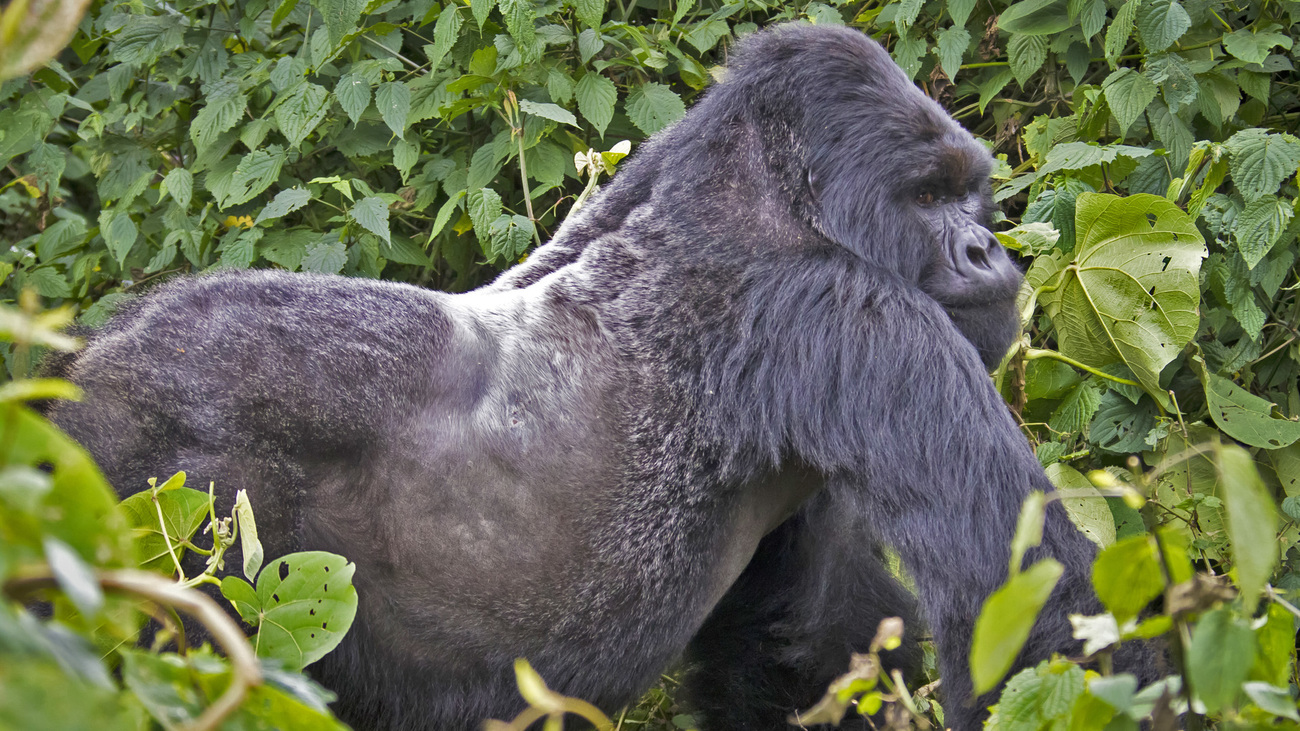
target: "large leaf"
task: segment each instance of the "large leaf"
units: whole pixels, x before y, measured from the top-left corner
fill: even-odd
[[[1052,559],[1043,559],[1011,579],[986,599],[975,626],[970,657],[972,677],[976,693],[983,693],[995,687],[1009,669],[1023,646],[1039,614],[1064,570],[1060,563]]]
[[[1098,597],[1106,608],[1121,622],[1133,618],[1165,589],[1154,537],[1148,534],[1141,534],[1120,540],[1100,552],[1093,566],[1093,584]]]
[[[1231,703],[1241,691],[1241,684],[1247,679],[1255,654],[1254,635],[1247,623],[1226,609],[1218,609],[1205,614],[1196,625],[1188,652],[1188,665],[1191,684],[1197,696],[1206,705],[1206,710],[1212,713]]]
[[[580,112],[602,137],[613,116],[615,102],[617,98],[617,91],[613,82],[597,73],[589,71],[577,84],[575,90],[578,107]]]
[[[1164,51],[1184,34],[1191,27],[1191,20],[1186,10],[1175,0],[1148,0],[1137,9],[1136,25],[1149,53]]]
[[[1285,447],[1300,440],[1300,422],[1278,417],[1273,414],[1275,405],[1251,393],[1244,387],[1210,372],[1198,356],[1193,361],[1197,367],[1204,390],[1211,418],[1217,426],[1230,436],[1251,446],[1272,449]]]
[[[685,114],[685,106],[681,99],[666,85],[655,82],[651,82],[639,86],[630,93],[625,103],[628,115],[635,125],[647,134],[652,134],[664,128]]]
[[[1121,140],[1133,124],[1142,114],[1158,92],[1157,86],[1143,75],[1129,68],[1121,68],[1109,75],[1103,83],[1103,89],[1107,103],[1119,124]]]
[[[1056,290],[1042,294],[1041,302],[1055,325],[1061,353],[1098,368],[1122,362],[1135,374],[1143,387],[1163,404],[1168,398],[1158,381],[1160,372],[1196,334],[1198,325],[1199,268],[1206,251],[1202,235],[1186,214],[1169,201],[1152,195],[1138,195],[1123,199],[1108,195],[1085,193],[1078,197],[1076,219],[1076,246],[1073,258],[1058,276]]]
[[[1235,445],[1225,445],[1217,451],[1217,465],[1221,487],[1220,493],[1227,510],[1227,524],[1234,569],[1236,573],[1244,611],[1248,616],[1252,615],[1260,595],[1278,560],[1276,536],[1277,518],[1275,505],[1260,477],[1250,453]]]
[[[1272,134],[1258,128],[1250,128],[1237,133],[1224,144],[1230,154],[1230,164],[1233,181],[1246,200],[1250,201],[1275,193],[1282,180],[1295,174],[1300,163],[1300,140],[1290,134]]]
[[[1045,468],[1048,477],[1061,493],[1061,504],[1066,510],[1071,520],[1086,536],[1103,549],[1116,541],[1116,526],[1107,500],[1095,486],[1079,471],[1063,463],[1054,463]]]

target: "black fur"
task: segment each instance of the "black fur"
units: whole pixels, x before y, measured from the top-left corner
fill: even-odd
[[[899,613],[916,629],[913,599],[891,579],[878,558],[881,543],[896,548],[920,587],[921,610],[940,646],[948,720],[955,729],[977,729],[986,698],[972,702],[966,654],[980,602],[1005,579],[1012,530],[1024,494],[1052,488],[985,373],[1018,331],[1012,299],[1020,277],[982,224],[988,211],[988,153],[906,79],[880,47],[850,30],[791,26],[746,40],[726,76],[682,121],[644,145],[623,172],[526,262],[479,291],[454,296],[391,283],[266,271],[218,274],[172,282],[117,316],[65,370],[87,392],[86,402],[57,404],[51,417],[89,448],[122,493],[184,468],[200,486],[214,479],[223,498],[248,489],[272,555],[299,549],[330,549],[356,561],[360,614],[344,644],[310,670],[340,695],[337,712],[360,729],[466,729],[520,710],[510,663],[526,656],[553,687],[613,710],[632,700],[685,652],[694,668],[687,685],[708,729],[785,729],[785,714],[810,704],[874,633],[879,618]],[[1042,549],[1067,569],[1023,656],[1024,664],[1073,647],[1065,614],[1096,609],[1087,580],[1093,547],[1052,504]],[[911,639],[891,660],[912,669],[920,656]]]

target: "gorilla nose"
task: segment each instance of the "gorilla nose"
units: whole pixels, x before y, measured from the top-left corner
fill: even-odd
[[[968,244],[965,253],[966,257],[971,264],[978,268],[987,270],[992,269],[992,264],[989,258],[989,247],[972,244]],[[997,245],[995,240],[992,245]]]
[[[965,231],[956,247],[954,263],[959,277],[965,281],[963,289],[979,299],[996,298],[1018,288],[1021,274],[1009,255],[991,232],[981,227],[972,227]]]

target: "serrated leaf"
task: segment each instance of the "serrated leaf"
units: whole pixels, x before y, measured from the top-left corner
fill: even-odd
[[[488,186],[495,178],[502,167],[501,162],[493,148],[493,144],[488,143],[478,148],[472,158],[466,180],[467,189],[474,190]]]
[[[380,197],[370,196],[357,201],[353,206],[350,213],[354,220],[365,229],[379,237],[386,243],[391,244],[389,225],[389,209],[386,203]]]
[[[459,12],[459,7],[457,3],[449,2],[439,16],[434,29],[434,43],[425,47],[431,73],[437,71],[446,55],[451,49],[459,37],[459,33],[464,21]]]
[[[1121,6],[1106,33],[1104,44],[1104,53],[1113,68],[1117,59],[1123,52],[1133,32],[1138,6],[1140,0],[1129,0]]]
[[[578,45],[580,57],[584,64],[588,62],[598,53],[604,48],[604,41],[599,31],[591,28],[587,28],[580,32],[578,38]]]
[[[977,0],[950,0],[947,4],[947,10],[954,27],[964,27],[971,13],[977,4]]]
[[[189,170],[182,168],[173,168],[165,177],[160,190],[160,200],[163,193],[170,195],[182,209],[188,208],[192,196],[193,184],[193,177]]]
[[[1209,372],[1198,358],[1196,363],[1205,394],[1210,417],[1221,430],[1233,438],[1251,446],[1272,449],[1283,448],[1300,440],[1300,422],[1273,416],[1274,404],[1250,393],[1247,389],[1229,380]]]
[[[1069,0],[1068,4],[1070,17],[1077,18],[1085,41],[1090,41],[1104,26],[1107,15],[1107,9],[1105,0]]]
[[[579,20],[590,28],[600,28],[606,3],[605,0],[575,0],[574,5],[576,14]],[[675,19],[674,23],[679,21],[679,19]]]
[[[613,82],[597,73],[589,72],[575,86],[575,95],[580,113],[588,121],[601,137],[613,117],[614,108],[617,97],[617,91]]]
[[[135,244],[139,230],[126,212],[106,209],[100,212],[99,218],[100,232],[108,249],[121,266],[124,262],[125,258]]]
[[[1136,26],[1147,48],[1148,54],[1164,51],[1182,36],[1191,26],[1190,16],[1177,0],[1144,0],[1138,9],[1136,16]]]
[[[895,17],[895,23],[901,30],[905,30],[914,24],[924,4],[923,0],[900,0]]]
[[[531,0],[498,0],[498,5],[510,34],[514,41],[524,63],[534,63],[540,56],[540,47],[536,42],[535,19],[535,12]]]
[[[1060,352],[1099,369],[1122,361],[1155,399],[1167,398],[1158,381],[1160,372],[1196,334],[1199,321],[1197,307],[1199,300],[1198,272],[1206,247],[1196,226],[1185,213],[1168,200],[1145,194],[1124,198],[1083,192],[1076,201],[1076,244],[1072,261],[1060,275],[1056,291],[1044,293],[1041,302],[1057,330]]]
[[[1268,57],[1272,49],[1278,45],[1289,51],[1294,43],[1290,37],[1274,30],[1269,30],[1256,33],[1249,28],[1241,28],[1231,33],[1224,35],[1222,40],[1225,50],[1231,55],[1248,63],[1262,64]]]
[[[1107,102],[1120,127],[1120,137],[1122,140],[1128,130],[1146,109],[1157,93],[1157,87],[1146,77],[1130,68],[1121,68],[1110,74],[1103,83],[1103,90]]]
[[[498,262],[508,262],[516,260],[526,252],[533,239],[533,223],[524,216],[502,214],[490,225],[490,238],[486,253],[490,261]]]
[[[401,136],[405,131],[407,117],[410,111],[410,105],[411,97],[409,88],[403,82],[387,82],[379,85],[375,95],[375,103],[385,123],[395,136]]]
[[[1023,88],[1032,75],[1041,69],[1046,60],[1048,41],[1047,37],[1036,35],[1013,34],[1008,42],[1007,46],[1011,70],[1017,81]]]
[[[225,194],[218,197],[217,204],[219,208],[225,208],[247,202],[267,189],[278,178],[285,159],[283,151],[276,145],[264,150],[256,150],[241,158],[227,187],[221,191]]]
[[[1255,657],[1255,639],[1249,625],[1226,609],[1215,609],[1203,615],[1193,631],[1187,662],[1191,684],[1197,698],[1203,702],[1208,712],[1216,713],[1223,707],[1232,704],[1241,691],[1241,685],[1247,678]]]
[[[308,245],[301,261],[301,266],[304,271],[327,274],[337,274],[347,262],[346,248],[342,242],[335,240],[326,240]]]
[[[971,40],[971,34],[964,28],[955,25],[940,32],[936,40],[936,48],[935,53],[945,74],[951,79],[955,78]]]
[[[1116,542],[1116,527],[1113,515],[1105,497],[1082,473],[1067,465],[1057,462],[1046,467],[1046,474],[1053,485],[1063,492],[1060,500],[1071,520],[1086,536],[1102,549]]]
[[[329,106],[329,93],[322,87],[314,83],[304,82],[296,87],[275,109],[274,117],[281,132],[287,140],[291,148],[296,148],[308,134],[314,130],[326,116]]]
[[[629,94],[625,104],[628,116],[635,125],[648,135],[653,134],[685,115],[685,106],[681,99],[665,85],[655,82],[649,82],[638,87]]]
[[[349,73],[340,77],[334,91],[335,96],[346,113],[355,126],[370,104],[372,91],[369,81],[362,74]]]
[[[497,0],[471,0],[470,4],[472,15],[481,31],[492,9],[496,6]]]
[[[272,201],[264,207],[258,215],[254,223],[258,224],[265,221],[279,218],[304,206],[311,198],[311,192],[305,188],[295,187],[280,191]]]
[[[233,82],[218,82],[207,89],[206,104],[195,116],[190,126],[190,136],[197,150],[201,152],[214,142],[220,135],[234,127],[244,113],[247,101],[245,96],[238,91],[238,85]]]
[[[502,198],[491,188],[479,188],[470,193],[467,207],[470,218],[479,241],[485,244],[490,241],[492,223],[503,214]]]
[[[328,39],[331,46],[337,47],[344,37],[356,30],[363,11],[368,4],[368,0],[312,0],[311,4],[321,13],[328,31]]]
[[[1098,145],[1081,142],[1070,142],[1056,145],[1049,152],[1043,166],[1039,171],[1040,174],[1065,170],[1080,170],[1095,165],[1110,164],[1121,158],[1134,160],[1149,156],[1154,152],[1145,148],[1120,144]]]
[[[526,113],[542,117],[554,121],[578,127],[577,119],[571,112],[555,104],[545,103],[539,103],[521,99],[519,101],[520,109]]]
[[[411,168],[415,165],[419,158],[420,146],[415,142],[404,140],[398,141],[393,150],[393,164],[400,172],[403,182],[407,182]]]
[[[1224,144],[1228,151],[1233,182],[1246,200],[1250,201],[1275,193],[1282,180],[1296,174],[1300,159],[1300,140],[1288,134],[1271,134],[1260,128],[1250,128],[1237,133]]]
[[[1233,239],[1237,242],[1239,250],[1248,267],[1252,269],[1267,255],[1289,225],[1294,213],[1291,203],[1285,200],[1270,196],[1265,196],[1247,204],[1242,212],[1238,215],[1232,230]]]

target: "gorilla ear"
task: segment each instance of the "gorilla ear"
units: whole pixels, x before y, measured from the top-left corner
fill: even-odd
[[[809,194],[813,200],[819,199],[822,192],[821,180],[815,171],[811,167],[806,170],[806,180]]]

